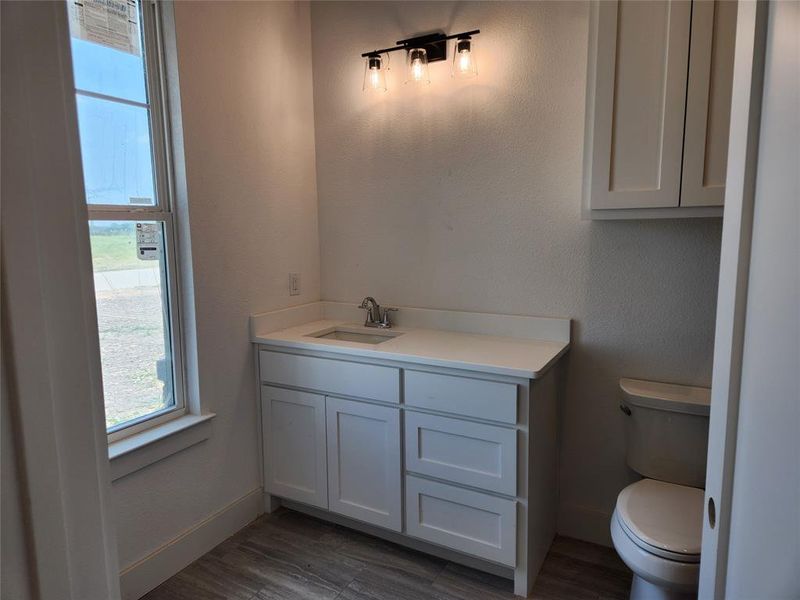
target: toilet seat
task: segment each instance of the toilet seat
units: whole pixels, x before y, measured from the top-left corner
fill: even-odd
[[[616,512],[614,517],[617,520],[618,524],[629,540],[639,548],[648,553],[661,558],[671,561],[692,564],[699,564],[700,560],[700,555],[690,555],[670,552],[649,544],[639,538],[636,534],[634,534]]]
[[[649,479],[644,479],[627,487],[619,494],[615,514],[620,526],[630,540],[645,551],[665,559],[687,563],[699,563],[700,558],[704,493],[701,489]]]
[[[625,564],[634,572],[634,584],[638,578],[664,590],[664,594],[656,596],[660,598],[681,597],[681,594],[696,595],[698,586],[700,566],[699,562],[685,562],[668,559],[647,551],[633,541],[632,537],[622,528],[619,518],[615,510],[611,520],[611,535],[614,546],[618,554]],[[648,597],[634,594],[632,594],[637,585],[633,585],[631,598]]]

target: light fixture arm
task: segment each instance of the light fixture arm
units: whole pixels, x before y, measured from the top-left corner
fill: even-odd
[[[360,54],[363,58],[380,56],[379,55],[402,50],[408,51],[415,48],[425,48],[428,53],[428,61],[433,62],[446,59],[446,41],[453,39],[470,39],[471,36],[479,34],[481,30],[477,29],[470,31],[448,35],[441,33],[435,33],[397,41],[396,46],[367,52]]]

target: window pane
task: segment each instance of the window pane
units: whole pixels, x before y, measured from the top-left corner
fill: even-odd
[[[87,203],[120,205],[151,206],[155,204],[155,197],[148,109],[84,96],[79,94],[77,100],[81,148]]]
[[[126,53],[91,42],[72,38],[72,54],[75,83],[77,89],[108,95],[143,103],[147,103],[144,68],[142,57]]]
[[[164,247],[164,222],[90,221],[90,232],[106,412],[106,424],[109,429],[175,405],[166,267]],[[137,231],[144,231],[144,239],[137,243]]]
[[[140,7],[138,0],[114,0],[99,2],[95,0],[68,0],[74,77],[76,88],[144,103],[147,102],[145,82],[145,69],[142,50]]]

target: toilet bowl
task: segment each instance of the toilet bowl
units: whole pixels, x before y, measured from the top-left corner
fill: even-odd
[[[634,575],[630,598],[634,600],[674,600],[695,597],[698,585],[704,490],[648,479],[644,479],[627,487],[620,493],[611,522],[611,534],[615,549]]]
[[[696,597],[699,577],[702,524],[704,509],[704,490],[710,393],[709,389],[627,379],[621,379],[620,384],[623,396],[622,409],[626,416],[627,464],[645,478],[626,487],[620,492],[610,525],[613,544],[619,555],[634,574],[630,600],[681,600]]]

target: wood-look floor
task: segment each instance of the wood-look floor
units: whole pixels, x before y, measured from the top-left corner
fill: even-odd
[[[512,581],[483,573],[388,542],[281,508],[273,515],[265,515],[193,563],[144,597],[149,600],[514,600]],[[555,541],[541,571],[531,597],[542,600],[628,599],[631,574],[612,549],[559,536]]]

